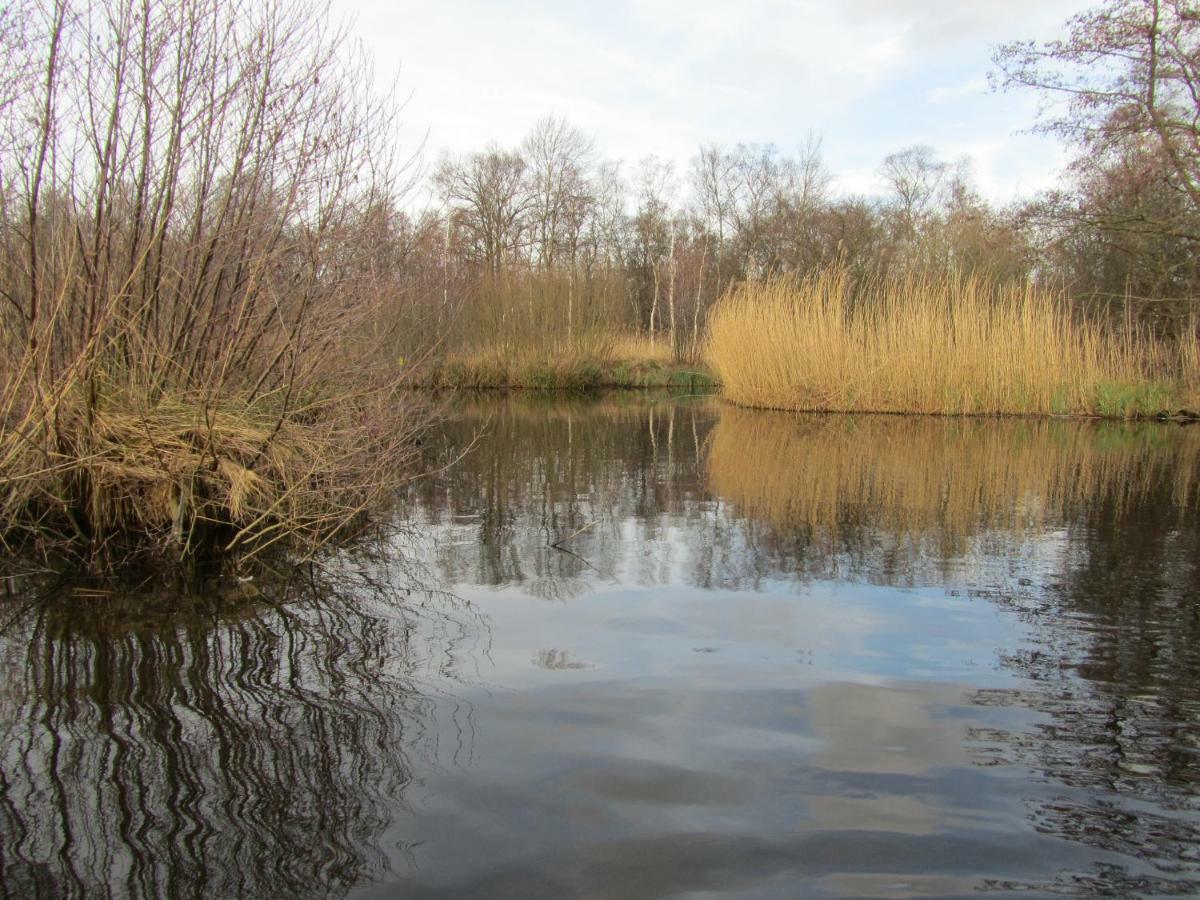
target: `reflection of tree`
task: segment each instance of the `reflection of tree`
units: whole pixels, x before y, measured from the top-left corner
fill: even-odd
[[[1150,863],[1148,875],[1109,865],[1074,883],[1080,893],[1200,893],[1200,672],[1200,524],[1195,506],[1181,510],[1172,503],[1174,473],[1167,471],[1135,507],[1098,501],[1069,529],[1062,582],[1049,589],[1006,594],[997,598],[1031,623],[1034,648],[1006,655],[1002,661],[1035,685],[1033,691],[980,693],[976,702],[1031,707],[1045,714],[1047,722],[1025,733],[998,731],[974,735],[984,760],[1025,764],[1062,790],[1061,796],[1031,804],[1031,820],[1037,829]]]
[[[980,763],[1007,763],[1033,770],[1047,786],[1030,803],[1031,822],[1041,831],[1147,863],[1145,873],[1111,865],[1029,890],[1089,893],[1192,893],[1200,891],[1200,798],[1200,605],[1200,429],[1151,424],[796,416],[753,413],[715,406],[612,405],[531,408],[510,402],[497,411],[479,458],[450,474],[420,499],[434,521],[503,521],[505,529],[471,528],[441,559],[451,579],[515,585],[544,596],[565,597],[601,578],[578,560],[547,548],[555,538],[595,521],[570,547],[599,569],[629,583],[686,582],[703,588],[754,589],[773,581],[856,579],[887,585],[952,585],[1010,610],[1029,623],[1034,647],[1004,655],[1002,663],[1025,678],[1021,691],[980,691],[974,702],[1037,711],[1044,721],[1009,731],[975,729],[969,747]],[[448,430],[469,428],[483,417],[469,414]]]
[[[1197,501],[1200,431],[1147,424],[918,419],[880,416],[804,416],[745,411],[710,403],[564,403],[534,405],[514,398],[452,417],[432,452],[448,460],[486,424],[476,451],[451,471],[421,483],[414,499],[445,533],[439,565],[450,582],[518,586],[533,595],[556,600],[576,596],[610,575],[626,583],[657,584],[679,578],[704,588],[757,589],[772,580],[859,579],[886,585],[941,584],[963,565],[1024,551],[1027,539],[1081,520],[1100,504],[1118,514],[1143,507],[1153,485],[1169,485],[1166,509],[1181,510]],[[592,522],[569,546],[578,556],[556,551],[550,544]]]
[[[474,450],[454,468],[417,484],[413,498],[443,531],[438,563],[446,580],[496,586],[519,585],[529,594],[547,599],[567,599],[585,592],[593,583],[618,575],[625,580],[659,582],[672,554],[666,545],[669,524],[690,519],[693,511],[707,499],[697,462],[704,437],[712,425],[712,412],[695,404],[621,402],[535,404],[514,399],[477,413],[469,408],[445,423],[442,442],[433,446],[434,462],[450,458],[477,433],[483,430]],[[631,525],[638,531],[639,554],[628,557],[628,536],[622,529]],[[553,544],[569,537],[564,551]]]
[[[574,659],[568,651],[554,648],[534,652],[533,663],[537,667],[549,670],[575,670],[588,668],[588,664]]]
[[[434,703],[415,688],[415,677],[432,667],[443,668],[452,652],[432,646],[419,618],[359,578],[356,585],[310,574],[261,592],[240,585],[219,599],[211,593],[156,617],[153,596],[91,598],[64,589],[57,597],[9,600],[0,610],[0,659],[4,686],[0,701],[0,887],[2,896],[330,896],[383,873],[388,864],[378,842],[411,775],[410,754],[422,751]],[[432,628],[449,638],[448,615],[428,615]]]

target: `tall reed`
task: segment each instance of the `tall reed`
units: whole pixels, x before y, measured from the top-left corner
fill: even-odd
[[[1200,381],[1194,345],[1165,346],[1132,328],[1112,329],[1075,317],[1062,296],[1029,284],[999,282],[983,276],[928,274],[856,282],[843,267],[833,266],[801,279],[786,278],[744,283],[724,298],[711,315],[706,353],[729,399],[739,405],[785,409],[971,414],[1090,414],[1128,416],[1174,412]]]

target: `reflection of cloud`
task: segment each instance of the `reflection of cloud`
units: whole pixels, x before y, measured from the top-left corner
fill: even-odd
[[[1078,863],[1080,854],[1007,818],[1010,783],[1002,773],[977,767],[962,757],[963,730],[978,710],[964,711],[961,686],[826,684],[811,690],[639,686],[610,680],[505,695],[479,725],[489,744],[467,779],[457,772],[437,781],[435,799],[422,824],[444,839],[422,846],[421,868],[405,886],[413,896],[673,896],[715,890],[747,896],[810,896],[826,892],[903,896],[902,886],[965,895],[987,877],[1004,878]],[[461,836],[470,835],[472,853],[463,859]],[[713,742],[716,732],[735,740]]]
[[[552,648],[544,650],[536,651],[533,655],[533,664],[539,668],[550,670],[575,670],[589,668],[589,664],[573,659],[568,651]]]
[[[816,766],[844,771],[917,775],[939,766],[966,765],[970,761],[962,746],[965,732],[961,721],[935,718],[931,711],[960,703],[962,692],[960,688],[922,685],[919,690],[848,683],[831,683],[817,686],[808,692],[806,706],[812,728],[825,742],[825,747],[812,761]]]
[[[609,802],[669,807],[716,806],[743,806],[749,799],[742,779],[709,771],[696,771],[677,766],[642,760],[625,760],[619,769],[598,768],[581,771],[558,783],[563,788],[599,795]]]
[[[943,807],[931,793],[925,777],[935,769],[970,764],[963,747],[965,728],[960,720],[935,717],[935,711],[960,701],[961,690],[951,687],[898,688],[846,683],[819,685],[808,692],[807,708],[810,726],[823,743],[810,764],[822,774],[814,776],[806,804],[814,820],[824,829],[880,830],[916,835],[932,834],[946,827],[954,810]]]

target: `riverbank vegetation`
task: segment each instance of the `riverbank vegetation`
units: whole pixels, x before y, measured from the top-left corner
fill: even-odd
[[[793,410],[984,414],[1088,415],[1123,417],[1189,413],[1200,408],[1200,362],[1195,341],[1158,338],[1144,325],[1127,321],[1124,328],[1076,316],[1064,296],[1035,284],[945,273],[854,280],[843,266],[836,265],[800,279],[782,277],[740,286],[718,305],[711,318],[707,355],[729,400],[740,405]]]
[[[390,329],[399,292],[375,254],[380,221],[394,205],[396,165],[380,148],[390,139],[391,102],[371,87],[369,70],[316,4],[109,0],[95,4],[14,2],[0,12],[4,64],[0,86],[0,298],[0,544],[47,562],[60,558],[108,567],[147,549],[185,558],[201,548],[256,552],[281,542],[310,549],[347,530],[390,495],[406,468],[419,418],[393,391],[404,375],[392,362]]]
[[[988,201],[976,187],[969,159],[944,159],[926,145],[899,148],[879,163],[879,193],[858,196],[837,191],[816,137],[788,153],[770,145],[703,145],[685,166],[650,157],[633,164],[604,159],[587,133],[559,118],[544,118],[517,144],[440,157],[429,175],[429,206],[403,219],[404,255],[423,279],[412,310],[421,316],[405,334],[414,347],[436,331],[444,383],[591,383],[605,356],[593,348],[632,332],[688,370],[704,370],[714,314],[728,327],[730,309],[750,311],[749,296],[776,294],[779,277],[804,285],[836,271],[854,295],[891,297],[890,340],[923,328],[923,346],[908,353],[928,368],[953,353],[961,378],[991,380],[948,389],[940,372],[908,410],[1100,413],[1119,416],[1174,412],[1188,404],[1196,335],[1194,298],[1200,293],[1200,157],[1186,123],[1194,120],[1200,23],[1180,4],[1158,0],[1124,0],[1072,18],[1062,41],[1042,45],[1018,42],[996,51],[997,86],[1044,92],[1050,102],[1043,127],[1067,140],[1078,155],[1054,190],[1003,206]],[[950,310],[967,282],[982,314],[983,295],[1021,297],[1026,317],[1036,307],[1055,337],[1018,346],[1022,332],[1010,331],[991,362],[964,363],[961,334],[972,312]],[[827,386],[839,376],[819,368],[831,355],[820,347],[785,378],[790,393],[770,405],[829,407]],[[1049,372],[1004,372],[1062,350],[1060,385],[1048,385]],[[744,324],[741,359],[754,361],[761,334]],[[894,383],[873,388],[894,409],[905,404]],[[900,294],[930,284],[939,300]],[[847,331],[885,322],[877,315],[846,324]],[[930,317],[936,307],[948,315],[936,328]],[[996,312],[987,312],[987,329],[999,328]],[[869,379],[878,359],[854,376]],[[811,337],[791,349],[807,355]],[[572,375],[528,377],[557,369]],[[727,353],[720,378],[732,377]]]
[[[541,391],[585,392],[606,389],[663,389],[712,394],[718,387],[706,364],[676,359],[667,345],[650,341],[645,335],[603,327],[572,342],[549,340],[493,340],[445,354],[422,368],[412,379],[415,386],[443,389],[519,389]]]

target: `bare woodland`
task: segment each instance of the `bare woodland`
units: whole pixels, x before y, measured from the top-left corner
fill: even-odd
[[[1164,328],[1177,329],[1190,317],[1200,275],[1196,252],[1200,223],[1200,20],[1193,6],[1180,0],[1117,0],[1071,19],[1062,39],[1047,45],[1015,42],[996,50],[994,80],[996,88],[1040,91],[1048,110],[1039,125],[1079,150],[1061,189],[1002,208],[989,203],[972,184],[970,159],[942,159],[928,146],[904,147],[880,161],[883,196],[847,196],[833,192],[819,137],[790,152],[771,145],[702,146],[684,168],[651,157],[632,164],[602,159],[586,132],[554,116],[539,121],[519,147],[490,146],[462,157],[441,158],[432,176],[433,203],[405,226],[419,252],[442,257],[440,266],[491,331],[507,311],[524,326],[515,295],[546,294],[539,319],[571,335],[597,318],[650,333],[682,357],[695,356],[708,310],[734,283],[786,273],[807,274],[840,260],[854,273],[883,276],[933,270],[984,271],[998,277],[1061,285],[1082,311],[1149,318]]]

